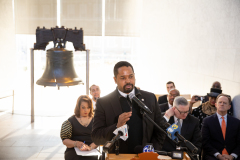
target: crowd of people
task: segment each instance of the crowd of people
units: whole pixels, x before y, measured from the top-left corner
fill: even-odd
[[[142,90],[135,86],[135,76],[133,67],[129,62],[121,61],[115,64],[113,71],[114,75],[114,81],[117,86],[113,92],[103,97],[100,97],[101,91],[98,85],[93,84],[90,88],[90,92],[92,99],[88,96],[83,95],[78,98],[74,113],[69,119],[63,122],[60,135],[63,143],[67,148],[65,152],[65,160],[80,159],[98,159],[98,156],[83,157],[76,154],[74,147],[78,148],[82,151],[89,151],[96,148],[100,145],[103,145],[114,137],[114,130],[126,124],[128,125],[128,139],[125,141],[119,138],[119,153],[135,153],[135,147],[144,146],[149,143],[153,144],[155,150],[171,152],[176,150],[176,144],[144,116],[138,104],[129,95],[133,95],[147,106],[152,113],[148,115],[157,125],[166,130],[166,123],[175,124],[180,128],[180,134],[198,148],[197,154],[204,160],[218,159],[225,160],[229,160],[240,159],[240,120],[234,117],[233,105],[239,106],[231,103],[231,96],[222,93],[220,82],[214,82],[206,96],[202,96],[194,95],[189,101],[185,98],[181,96],[180,91],[176,89],[174,82],[170,81],[166,83],[168,94],[159,97],[157,101],[155,94]],[[192,105],[198,101],[201,101],[201,105],[195,108]],[[113,154],[117,146],[113,146],[109,152]],[[179,146],[186,147],[182,141]]]

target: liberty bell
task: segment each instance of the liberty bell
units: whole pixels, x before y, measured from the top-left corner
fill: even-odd
[[[81,51],[85,50],[85,46],[83,43],[83,29],[77,30],[75,27],[75,30],[70,29],[66,29],[62,26],[61,28],[56,27],[56,28],[47,29],[46,30],[44,26],[43,29],[37,28],[36,33],[36,42],[34,45],[34,50],[45,50],[46,46],[48,45],[49,41],[53,41],[55,47],[47,50],[46,57],[46,67],[44,72],[42,76],[36,83],[36,84],[44,86],[44,87],[49,86],[58,86],[58,88],[61,86],[71,86],[81,84],[83,84],[82,80],[78,77],[75,71],[73,63],[73,52],[65,49],[66,40],[73,43],[75,50]]]

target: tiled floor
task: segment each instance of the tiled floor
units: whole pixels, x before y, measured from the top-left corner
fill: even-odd
[[[13,115],[9,113],[0,115],[0,160],[49,160],[47,159],[56,160],[64,160],[64,152],[66,147],[62,143],[60,136],[60,130],[62,122],[69,117],[35,117],[35,122],[30,124],[30,116],[24,115]]]

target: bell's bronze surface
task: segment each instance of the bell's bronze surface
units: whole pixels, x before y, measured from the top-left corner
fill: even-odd
[[[61,28],[55,27],[57,28],[46,29],[44,26],[41,30],[39,27],[36,30],[36,42],[34,45],[34,50],[45,50],[46,46],[52,40],[54,44],[54,48],[47,50],[46,57],[46,67],[44,72],[42,76],[36,83],[36,84],[44,86],[58,86],[58,88],[61,86],[71,86],[81,84],[83,84],[82,80],[78,77],[75,71],[73,63],[73,52],[68,50],[64,49],[65,47],[66,41],[72,42],[75,49],[81,51],[85,50],[85,44],[83,44],[83,29],[78,30],[75,28],[74,30],[70,29],[67,29],[62,26]]]
[[[67,50],[63,48],[53,48],[48,50],[47,49],[46,60],[46,67],[44,72],[41,78],[36,82],[38,85],[49,86],[70,86],[77,85],[82,83],[82,81],[77,75],[74,68],[73,61],[73,52]]]

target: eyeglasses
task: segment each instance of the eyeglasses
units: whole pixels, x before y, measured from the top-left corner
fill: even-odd
[[[185,115],[183,114],[188,114],[190,112],[188,111],[184,112],[180,111],[177,107],[175,107],[179,112],[180,114]]]
[[[174,94],[170,94],[169,92],[169,97],[172,97],[170,96],[174,97],[174,98],[178,96],[179,95]]]

